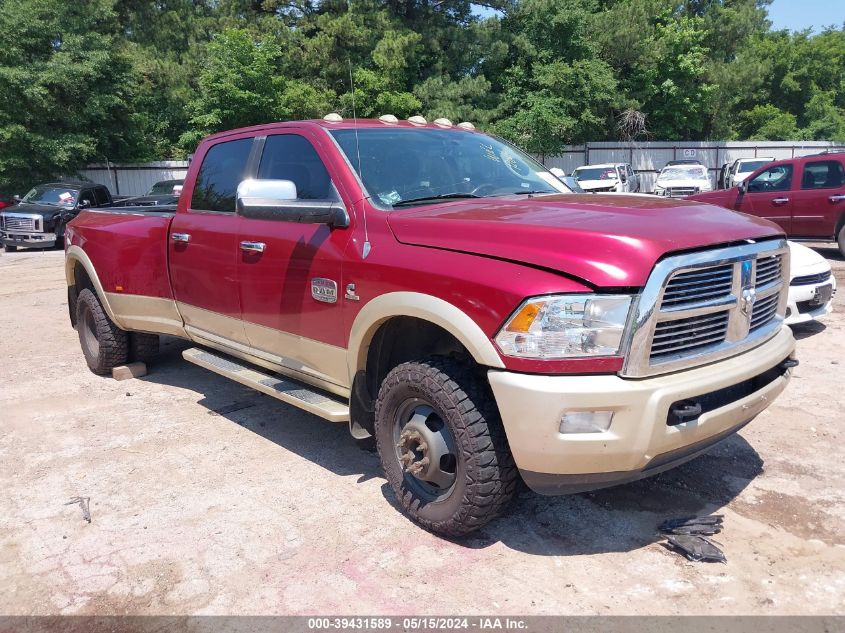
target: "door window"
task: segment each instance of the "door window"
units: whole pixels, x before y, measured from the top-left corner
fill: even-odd
[[[788,191],[791,187],[791,181],[793,170],[792,165],[786,164],[771,167],[761,172],[750,181],[748,187],[748,192],[754,193],[759,192],[767,192]]]
[[[295,134],[267,136],[258,173],[258,179],[274,179],[291,181],[296,185],[297,199],[308,200],[336,200],[337,196],[329,175],[322,161],[314,148],[306,138]]]
[[[205,155],[195,183],[191,204],[192,210],[235,213],[236,205],[236,193],[238,185],[247,177],[247,166],[253,140],[251,137],[219,143],[211,147]]]
[[[94,190],[95,204],[97,206],[103,206],[107,205],[110,201],[109,196],[106,190],[102,188],[98,188]]]
[[[839,161],[832,160],[828,161],[820,161],[805,164],[802,179],[802,189],[830,189],[842,187],[845,182],[845,170]]]

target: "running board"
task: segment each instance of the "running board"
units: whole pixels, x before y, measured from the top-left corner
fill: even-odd
[[[347,422],[349,418],[349,408],[347,404],[308,385],[292,380],[276,376],[257,369],[231,357],[198,348],[191,348],[182,352],[185,360],[294,406],[333,422]]]

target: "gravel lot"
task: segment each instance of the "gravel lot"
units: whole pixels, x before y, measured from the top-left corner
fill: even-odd
[[[707,455],[660,477],[594,493],[554,499],[523,493],[511,514],[462,542],[448,542],[420,530],[399,513],[373,454],[358,450],[343,425],[333,425],[182,361],[183,342],[170,338],[146,378],[121,382],[89,374],[68,320],[61,251],[0,254],[0,454],[3,506],[0,522],[0,614],[691,614],[845,614],[845,433],[842,428],[845,399],[845,292],[839,291],[836,312],[823,323],[796,329],[800,364],[786,393],[751,425]],[[725,546],[728,564],[691,563],[662,547],[654,529],[666,517],[716,511],[725,513],[724,532],[716,538]],[[833,248],[819,248],[832,262],[841,288],[845,287],[845,262]],[[90,497],[91,523],[86,522],[74,497]]]

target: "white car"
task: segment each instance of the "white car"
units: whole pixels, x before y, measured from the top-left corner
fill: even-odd
[[[622,193],[635,192],[639,190],[639,177],[627,163],[609,163],[607,164],[588,165],[576,168],[571,175],[576,178],[581,187],[587,192],[615,192]]]
[[[745,158],[736,160],[730,168],[728,172],[728,183],[727,188],[738,186],[741,183],[750,175],[758,169],[776,160],[772,157],[759,157],[757,158]]]
[[[819,254],[807,247],[790,241],[790,283],[785,323],[791,325],[816,319],[832,312],[832,298],[836,288],[836,282],[829,263]]]
[[[679,165],[670,165],[663,168],[657,178],[654,189],[654,194],[669,197],[684,197],[702,192],[712,191],[713,187],[706,167],[702,165],[681,164]]]

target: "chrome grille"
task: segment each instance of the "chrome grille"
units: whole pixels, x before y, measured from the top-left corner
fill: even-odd
[[[822,283],[828,281],[831,276],[831,271],[829,270],[822,273],[815,274],[796,277],[790,281],[790,285],[793,286],[809,285]]]
[[[3,220],[3,227],[7,230],[32,231],[36,231],[36,220],[34,217],[24,216],[19,216],[4,214]]]
[[[756,286],[758,288],[781,279],[782,271],[782,256],[771,256],[762,258],[757,261]]]
[[[659,322],[656,326],[651,349],[650,357],[652,361],[658,360],[662,357],[669,355],[687,352],[723,342],[727,332],[729,313],[725,311],[700,316],[668,321]]]
[[[635,377],[648,376],[696,366],[738,354],[771,338],[780,328],[785,313],[788,288],[785,274],[789,267],[787,242],[781,239],[756,242],[669,257],[657,263],[639,298],[622,376]]]
[[[770,322],[775,317],[778,304],[779,297],[775,294],[767,297],[759,301],[753,306],[750,324],[750,331],[756,330]]]
[[[683,197],[695,194],[699,192],[699,187],[670,187],[666,190],[669,197]]]
[[[675,274],[667,285],[663,297],[661,308],[672,308],[724,296],[730,294],[733,280],[733,263],[702,270],[693,270]]]

